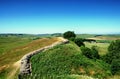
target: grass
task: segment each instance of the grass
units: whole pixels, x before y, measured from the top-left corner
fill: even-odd
[[[77,34],[77,38],[90,38],[95,37],[95,34]]]
[[[0,37],[0,52],[1,50],[0,54],[1,52],[0,57],[0,78],[5,79],[6,75],[10,73],[9,72],[13,70],[12,65],[19,60],[26,54],[32,51],[37,49],[51,44],[59,40],[56,38],[50,38],[52,39],[48,38],[44,38],[35,40],[32,40],[28,38],[23,37],[25,38],[17,37]]]
[[[82,55],[80,51],[80,48],[76,45],[74,43],[70,43],[65,45],[60,45],[53,48],[42,53],[40,53],[32,57],[31,61],[32,65],[32,75],[30,76],[24,77],[24,79],[31,78],[29,79],[33,79],[33,77],[37,77],[34,79],[47,79],[47,77],[54,77],[56,78],[48,78],[51,79],[85,79],[85,77],[82,78],[83,75],[90,76],[92,76],[87,78],[90,79],[92,78],[90,77],[101,78],[105,78],[111,74],[110,70],[110,66],[101,60],[95,60],[97,61],[88,58]],[[56,77],[58,77],[59,75],[59,78]]]
[[[100,55],[105,55],[108,51],[108,45],[109,47],[110,43],[94,43],[96,42],[92,43],[86,42],[84,43],[86,47],[91,48],[93,46],[97,46],[97,49]]]
[[[120,39],[120,35],[100,35],[100,36],[88,37],[89,39],[100,40],[112,41],[115,40]]]
[[[57,46],[52,49],[49,50],[40,54],[36,55],[31,59],[32,63],[32,67],[33,73],[32,71],[33,76],[29,76],[27,77],[32,79],[35,77],[39,78],[37,77],[39,76],[44,78],[42,79],[46,79],[46,74],[48,78],[49,77],[51,76],[55,78],[54,79],[76,79],[82,79],[83,76],[85,77],[83,79],[84,79],[88,77],[88,79],[91,79],[91,77],[104,78],[108,77],[108,79],[110,78],[109,75],[111,74],[110,70],[109,69],[109,65],[105,63],[101,60],[95,60],[97,61],[91,60],[89,59],[84,56],[81,55],[81,51],[78,46],[77,46],[73,43],[69,43],[71,44],[61,45]],[[22,35],[24,36],[8,35],[10,36],[0,36],[0,79],[6,79],[6,78],[14,69],[13,64],[19,60],[21,59],[21,57],[27,53],[50,44],[58,40],[56,38],[52,38],[48,37],[49,38],[42,38],[45,36]],[[107,49],[109,45],[109,43],[91,43],[85,42],[86,47],[92,48],[91,47],[96,45],[100,55],[104,55],[108,52]],[[108,35],[104,35],[95,37],[95,35],[90,34],[83,34],[81,35],[77,35],[77,37],[84,38],[98,38],[106,41],[111,41],[120,38],[120,36],[116,36],[114,35],[112,36]],[[115,79],[119,79],[119,76],[113,76],[111,78]],[[18,73],[19,70],[17,70],[17,73]],[[15,75],[17,78],[17,74],[16,74]],[[52,77],[51,79],[53,79]]]

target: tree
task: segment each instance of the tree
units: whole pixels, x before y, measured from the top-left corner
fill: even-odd
[[[117,72],[120,73],[120,59],[114,59],[111,64],[111,70],[113,75],[117,73]]]
[[[111,42],[110,46],[108,48],[108,52],[104,57],[105,61],[110,64],[112,63],[112,60],[120,58],[120,40],[116,40],[116,41]]]
[[[85,46],[83,42],[84,42],[84,40],[80,38],[76,38],[74,41],[79,47],[84,46]]]
[[[100,57],[97,49],[96,46],[92,46],[91,50],[92,56],[92,58],[97,59],[101,58]]]
[[[103,58],[105,61],[111,65],[111,70],[113,75],[117,73],[120,73],[120,40],[116,40],[116,41],[111,42],[110,46],[108,48],[108,52]]]
[[[88,47],[81,46],[81,50],[83,55],[84,55],[88,58],[92,59],[92,56],[91,49],[87,48]]]
[[[99,57],[100,57],[96,48],[95,47],[94,45],[91,49],[83,46],[81,46],[81,50],[83,55],[84,55],[88,58],[93,59],[99,59]]]
[[[72,31],[68,31],[64,33],[63,36],[63,37],[68,39],[73,38],[77,37],[76,36],[74,32]]]

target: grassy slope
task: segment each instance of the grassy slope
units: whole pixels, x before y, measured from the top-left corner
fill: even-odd
[[[45,52],[37,54],[38,55],[33,56],[31,60],[32,64],[32,76],[29,78],[33,79],[31,78],[35,77],[35,79],[43,78],[48,79],[44,77],[51,77],[49,76],[55,77],[50,79],[56,79],[56,77],[54,76],[60,77],[62,77],[58,79],[65,79],[63,78],[68,79],[66,78],[70,79],[74,79],[75,76],[75,79],[77,79],[82,78],[81,75],[86,75],[94,77],[101,78],[108,76],[110,74],[109,65],[100,60],[92,60],[87,58],[80,53],[80,51],[79,47],[74,44],[75,43],[69,43],[71,44],[61,45],[57,46],[52,49],[49,50]],[[90,79],[89,76],[88,79]],[[83,78],[84,79],[85,79],[85,77]]]
[[[19,59],[27,53],[29,53],[29,52],[45,46],[48,45],[49,45],[55,42],[55,41],[59,41],[55,38],[51,38],[53,39],[46,38],[34,40],[30,40],[29,38],[25,38],[13,37],[3,37],[5,38],[0,38],[0,45],[1,49],[0,47],[1,52],[0,56],[0,79],[2,78],[3,79],[5,78],[6,74],[7,74],[13,70],[12,65],[19,60],[21,60]]]

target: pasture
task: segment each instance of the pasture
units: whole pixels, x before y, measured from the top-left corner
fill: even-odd
[[[6,79],[5,77],[14,69],[13,66],[16,62],[20,60],[24,55],[32,51],[40,48],[51,44],[59,40],[56,38],[43,38],[34,40],[30,38],[35,38],[35,36],[33,37],[21,37],[15,36],[11,36],[9,37],[0,37],[0,78],[5,79]]]
[[[93,47],[91,46],[96,46],[98,51],[100,55],[105,55],[108,51],[108,45],[109,47],[110,43],[100,43],[92,42],[94,43],[84,42],[85,46],[89,48]]]
[[[32,57],[31,61],[33,66],[32,65],[33,70],[33,74],[34,74],[31,78],[36,74],[40,74],[39,73],[44,77],[45,74],[49,69],[51,66],[51,72],[50,70],[48,74],[50,73],[54,73],[55,76],[59,74],[59,76],[62,78],[79,78],[83,77],[82,75],[86,74],[89,75],[88,78],[88,79],[92,77],[99,77],[101,78],[108,77],[108,79],[109,79],[109,75],[111,74],[109,69],[109,65],[102,61],[103,60],[98,60],[95,62],[81,55],[81,51],[79,47],[72,42],[70,42],[70,44],[65,45],[57,46],[54,48],[47,51],[42,54],[36,55]],[[0,35],[0,79],[12,79],[17,78],[19,71],[20,62],[19,60],[26,54],[32,51],[40,48],[51,44],[57,41],[61,41],[58,38],[49,34],[48,36],[48,34],[38,35],[16,35],[12,34],[14,35]],[[101,56],[105,55],[108,51],[108,46],[109,46],[111,41],[113,41],[117,39],[120,39],[120,35],[103,35],[87,34],[80,34],[76,36],[80,38],[93,39],[98,41],[94,42],[84,42],[85,46],[89,48],[93,47],[91,46],[96,46],[98,51],[100,55]],[[51,63],[51,65],[50,67],[45,66],[45,67],[39,70],[39,68],[38,66],[42,67],[45,64],[45,65],[48,64]],[[53,71],[52,68],[56,68],[61,67],[58,69],[62,72],[57,72],[59,70],[57,70]],[[113,76],[114,79],[120,77],[115,75],[116,76]],[[57,63],[60,61],[66,61],[62,63]],[[65,77],[63,77],[61,76],[65,74],[67,74]],[[98,72],[93,74],[95,75],[92,75],[92,72]],[[42,61],[37,61],[37,59],[43,60]],[[87,70],[84,66],[84,65],[86,66],[87,64]],[[93,65],[95,68],[94,70],[92,67]],[[102,71],[96,71],[100,69]],[[106,71],[102,70],[104,69],[108,70]],[[70,73],[76,73],[74,74],[69,74]],[[81,60],[79,57],[79,56],[82,58]],[[86,76],[84,76],[86,78],[88,77]],[[84,71],[85,73],[81,72]],[[75,62],[74,63],[74,64],[71,63]],[[81,65],[79,64],[80,62],[81,64]],[[66,67],[63,66],[66,65]],[[85,60],[84,62],[82,61]],[[47,62],[49,63],[45,63],[46,62]],[[30,78],[29,75],[28,77]],[[57,74],[55,73],[59,73]],[[81,75],[79,74],[83,74]],[[72,61],[74,62],[71,62]],[[37,62],[39,63],[36,63]],[[57,65],[58,64],[60,65]],[[40,71],[37,71],[38,70]],[[103,73],[105,74],[102,74]]]

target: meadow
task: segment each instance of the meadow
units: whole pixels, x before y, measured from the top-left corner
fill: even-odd
[[[39,77],[42,79],[48,79],[46,78],[53,79],[91,79],[98,78],[102,79],[104,78],[109,79],[113,78],[114,79],[119,79],[120,77],[119,75],[111,76],[110,65],[106,63],[102,60],[96,59],[98,60],[92,60],[87,58],[81,54],[80,46],[79,48],[75,43],[71,42],[68,44],[64,45],[60,45],[53,48],[49,50],[34,56],[31,58],[32,68],[32,76],[28,75],[23,77],[23,78],[28,79],[39,79]],[[53,35],[47,34],[38,35],[20,34],[14,34],[10,35],[4,34],[6,35],[0,35],[0,79],[17,79],[19,71],[19,67],[16,66],[19,62],[20,64],[19,60],[26,54],[32,51],[37,49],[51,44],[59,40],[55,37],[57,37],[62,34],[51,34]],[[89,48],[93,47],[91,46],[96,46],[97,50],[100,55],[101,56],[105,55],[108,51],[107,49],[111,42],[117,39],[120,39],[120,35],[104,35],[86,34],[78,34],[77,37],[88,39],[93,39],[98,41],[94,42],[84,42],[85,46]]]
[[[33,36],[29,35],[31,36],[27,35],[26,37],[26,35],[21,37],[19,36],[11,35],[13,36],[9,36],[5,37],[4,36],[0,37],[0,79],[6,79],[7,76],[10,75],[11,71],[15,69],[13,66],[14,64],[15,63],[21,59],[24,55],[32,51],[45,46],[48,45],[49,45],[59,40],[56,38],[50,38],[52,39],[48,38],[38,38],[37,36],[31,35]],[[16,71],[17,73],[18,68]],[[38,39],[33,39],[36,38]]]

